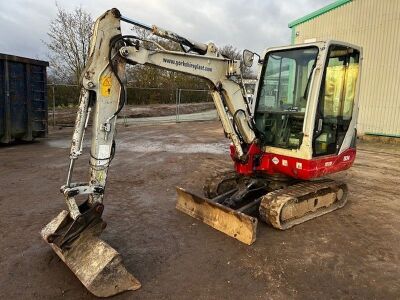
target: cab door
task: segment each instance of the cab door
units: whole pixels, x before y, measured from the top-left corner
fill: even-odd
[[[355,119],[357,115],[356,111],[357,83],[359,79],[360,54],[360,50],[344,45],[331,44],[329,46],[321,84],[314,127],[313,140],[313,157],[338,154],[345,139],[349,139],[349,132],[352,133],[350,139],[353,138],[355,143]]]

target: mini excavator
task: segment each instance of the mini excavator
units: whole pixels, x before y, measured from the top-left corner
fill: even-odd
[[[215,173],[206,180],[203,197],[177,187],[178,198],[176,206],[179,210],[246,244],[255,242],[258,218],[282,231],[346,205],[348,194],[347,184],[324,177],[330,174],[348,169],[353,163],[356,155],[356,126],[358,110],[358,90],[362,59],[361,48],[344,42],[329,40],[267,49],[261,56],[248,50],[243,51],[243,60],[236,60],[223,56],[213,43],[202,44],[156,26],[149,26],[123,16],[114,8],[101,15],[95,23],[89,51],[89,59],[82,75],[80,101],[71,144],[69,169],[65,185],[61,187],[67,208],[42,229],[41,235],[93,295],[104,297],[141,287],[139,281],[123,266],[121,257],[116,250],[99,238],[106,225],[102,218],[104,207],[103,200],[108,170],[116,149],[114,138],[117,117],[126,102],[125,71],[126,64],[148,65],[196,76],[208,82],[214,103],[226,137],[231,140],[230,153],[234,166],[234,171]],[[92,119],[89,182],[72,182],[74,164],[82,153],[85,130],[88,126],[89,115]],[[178,51],[166,49],[154,40],[148,40],[132,35],[121,35],[121,21],[149,30],[154,35],[177,43],[182,48]],[[252,110],[247,102],[243,86],[241,72],[243,66],[251,66],[256,59],[259,69],[254,98],[255,104]]]

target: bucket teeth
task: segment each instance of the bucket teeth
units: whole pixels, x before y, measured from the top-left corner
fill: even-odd
[[[86,230],[66,249],[61,249],[53,243],[49,243],[53,249],[57,254],[92,294],[99,297],[107,297],[129,290],[135,290],[141,287],[140,282],[131,274],[127,270],[122,263],[122,258],[116,250],[98,237],[102,230],[100,225]],[[41,234],[44,240],[48,243],[48,237],[54,234],[58,228],[64,224],[69,212],[64,210],[54,219],[42,229]]]

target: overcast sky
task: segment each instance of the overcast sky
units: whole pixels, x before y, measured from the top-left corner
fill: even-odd
[[[117,7],[123,15],[150,25],[154,24],[176,32],[190,39],[203,42],[212,41],[218,45],[230,44],[239,49],[246,48],[260,52],[267,47],[288,44],[290,40],[290,31],[287,26],[289,22],[333,2],[333,0],[201,0],[194,1],[186,0],[73,0],[63,1],[59,0],[60,6],[72,11],[76,6],[81,6],[95,18],[111,7]],[[47,39],[47,33],[50,21],[56,16],[56,6],[54,0],[0,0],[0,53],[4,53],[43,59],[47,58],[47,50],[42,41]]]

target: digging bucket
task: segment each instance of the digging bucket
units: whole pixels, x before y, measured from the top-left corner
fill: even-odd
[[[72,242],[66,249],[62,249],[53,243],[49,242],[49,237],[53,235],[61,225],[62,227],[69,217],[68,212],[64,210],[41,230],[41,235],[43,238],[78,278],[85,287],[93,294],[98,297],[108,297],[126,291],[139,289],[141,285],[139,281],[131,274],[127,270],[123,265],[121,256],[115,249],[99,238],[102,228],[102,224],[88,229],[81,233],[77,239]]]

